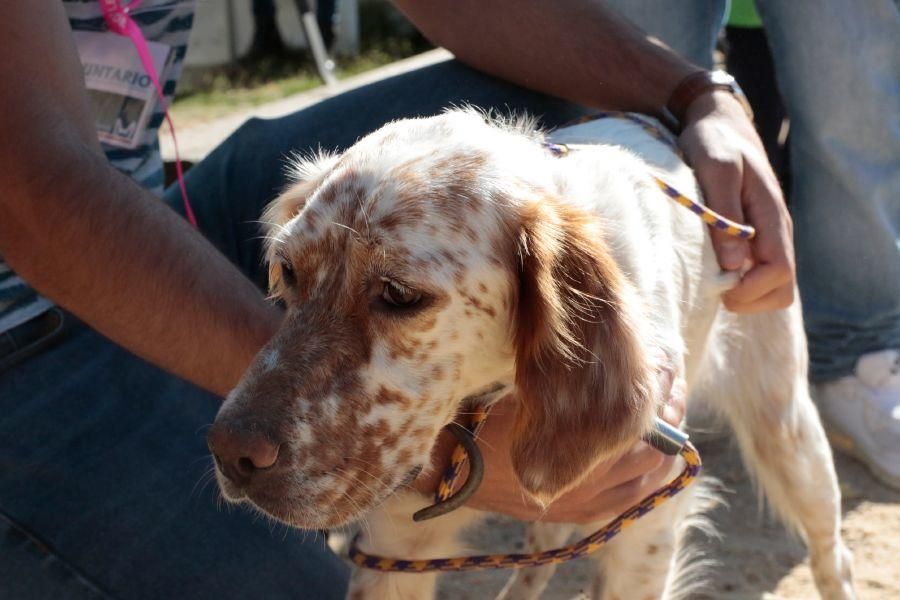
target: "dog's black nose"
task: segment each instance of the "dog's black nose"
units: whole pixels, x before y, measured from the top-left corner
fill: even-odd
[[[207,435],[208,446],[223,474],[236,484],[242,486],[248,484],[255,473],[275,465],[279,455],[280,444],[274,442],[264,433],[232,427],[224,423],[217,422],[210,429]]]

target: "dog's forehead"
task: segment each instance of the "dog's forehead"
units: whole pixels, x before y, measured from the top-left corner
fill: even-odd
[[[435,152],[407,153],[399,157],[349,157],[331,173],[313,194],[304,210],[287,225],[283,239],[290,254],[307,255],[312,252],[345,253],[366,249],[386,260],[403,263],[415,270],[434,269],[435,264],[459,264],[475,253],[488,251],[499,227],[496,211],[491,206],[498,194],[483,173],[489,158],[478,152]]]

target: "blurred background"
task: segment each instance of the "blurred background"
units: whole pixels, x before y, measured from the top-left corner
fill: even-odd
[[[327,63],[324,67],[338,80],[397,61],[433,48],[388,1],[379,0],[199,0],[183,76],[180,81],[176,101],[182,110],[191,107],[212,107],[214,113],[222,112],[215,107],[243,107],[255,105],[314,88],[327,82],[322,63],[317,63],[314,49],[309,42],[310,32],[321,39]]]
[[[355,86],[354,79],[362,83],[402,71],[403,66],[387,67],[435,48],[386,0],[199,0],[193,31],[173,110],[177,128],[190,128],[190,139],[182,153],[189,162],[196,161],[245,119],[251,116],[275,116]],[[746,92],[756,116],[756,124],[770,158],[789,198],[790,177],[787,155],[788,123],[775,80],[771,54],[752,0],[733,0],[727,25],[723,30],[715,61],[734,75]],[[162,137],[164,156],[170,161],[175,155],[168,135]],[[424,62],[439,60],[446,55],[435,55]]]

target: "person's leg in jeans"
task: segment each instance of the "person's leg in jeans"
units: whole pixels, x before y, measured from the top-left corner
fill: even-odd
[[[68,338],[0,373],[0,506],[0,598],[343,598],[347,569],[324,547],[321,536],[274,527],[245,510],[217,507],[213,482],[208,480],[210,461],[203,434],[217,411],[219,400],[147,364],[77,323]],[[187,174],[191,200],[204,233],[249,276],[261,283],[259,212],[284,184],[284,161],[291,151],[325,147],[344,147],[389,120],[406,116],[433,114],[454,103],[468,102],[485,107],[529,109],[553,126],[584,113],[579,107],[509,86],[450,62],[375,84],[277,121],[252,121]],[[167,201],[177,210],[182,209],[178,188],[168,190]]]
[[[621,14],[646,32],[662,41],[683,57],[703,68],[710,69],[713,64],[713,51],[720,32],[723,27],[728,3],[727,0],[681,0],[674,2],[667,0],[604,0],[604,4],[613,7]]]
[[[70,333],[60,343],[0,373],[0,546],[0,597],[11,599],[42,598],[282,598],[343,598],[348,570],[326,547],[322,536],[272,526],[263,519],[251,519],[244,511],[222,508],[210,475],[211,463],[204,439],[206,426],[213,420],[221,400],[140,360],[79,323],[72,323]]]
[[[900,206],[896,191],[900,188],[900,121],[900,61],[896,39],[900,31],[897,3],[887,0],[855,5],[757,0],[775,60],[776,72],[791,122],[792,211],[794,219],[798,278],[810,348],[810,371],[817,402],[837,444],[854,450],[888,483],[900,487],[900,352],[900,257],[897,246]],[[631,20],[701,66],[708,66],[724,1],[672,3],[663,0],[609,1]]]
[[[777,76],[791,123],[792,210],[794,219],[798,277],[810,350],[810,371],[817,403],[836,444],[862,457],[882,480],[900,489],[900,322],[900,120],[900,8],[894,0],[872,0],[864,3],[756,0],[773,52]]]

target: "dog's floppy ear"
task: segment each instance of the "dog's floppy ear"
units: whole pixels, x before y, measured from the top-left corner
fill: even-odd
[[[516,385],[520,402],[511,450],[513,467],[526,491],[545,505],[581,481],[599,461],[617,455],[648,431],[655,408],[657,380],[624,299],[627,283],[603,242],[600,223],[592,217],[552,199],[524,205],[518,244],[519,261],[519,289],[513,327],[516,353]]]
[[[273,242],[277,237],[278,232],[285,224],[302,211],[308,199],[321,184],[340,158],[339,154],[319,151],[308,156],[295,156],[289,166],[288,172],[291,181],[282,193],[265,208],[261,220],[263,224],[266,242],[265,247],[265,257],[269,267],[269,286],[271,291],[276,288],[280,277],[280,262],[272,259]]]

